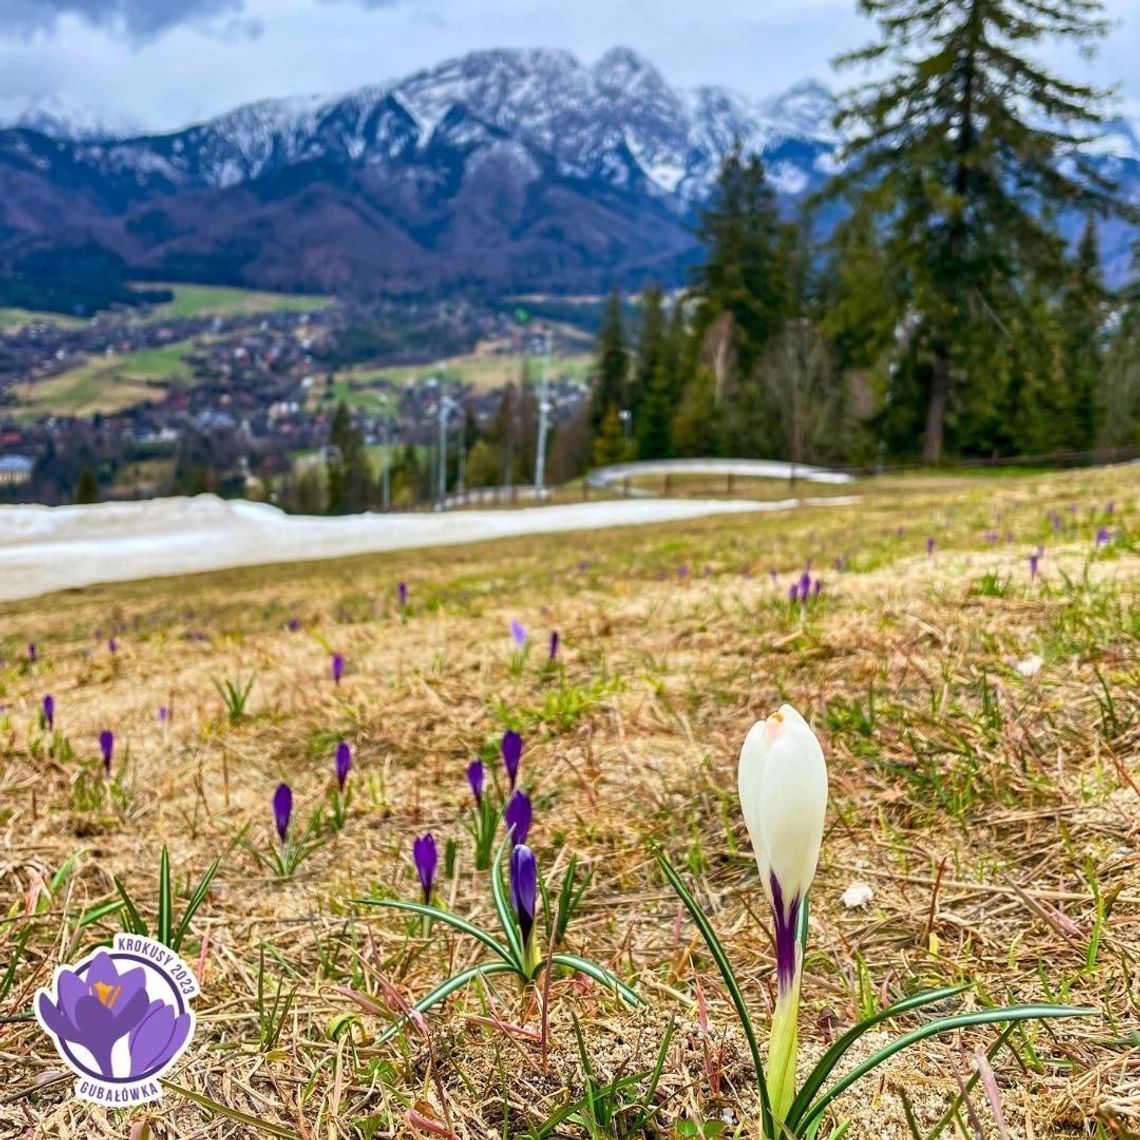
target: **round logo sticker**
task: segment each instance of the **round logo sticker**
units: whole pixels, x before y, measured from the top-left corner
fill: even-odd
[[[157,1100],[162,1093],[158,1080],[180,1056],[192,1038],[196,1022],[188,1001],[200,992],[195,975],[174,951],[148,937],[117,933],[110,949],[99,949],[76,965],[57,968],[51,988],[37,991],[34,1013],[39,1024],[52,1038],[63,1061],[76,1075],[75,1093],[82,1099],[105,1105],[125,1106]]]

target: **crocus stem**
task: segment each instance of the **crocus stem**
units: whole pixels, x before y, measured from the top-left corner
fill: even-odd
[[[782,1121],[795,1097],[798,1042],[798,1021],[801,974],[798,964],[791,984],[780,986],[773,1018],[770,1042],[767,1080],[773,1115],[777,1121]]]

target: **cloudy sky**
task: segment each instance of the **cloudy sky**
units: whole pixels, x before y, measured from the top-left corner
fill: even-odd
[[[264,97],[339,92],[367,83],[380,83],[477,47],[540,46],[567,48],[588,62],[616,43],[633,47],[654,62],[671,82],[686,86],[717,82],[757,97],[774,93],[807,76],[842,85],[830,75],[829,58],[866,40],[873,28],[856,14],[853,0],[579,0],[234,0],[0,0],[0,116],[12,116],[34,101],[49,109],[90,111],[108,120],[128,121],[152,129],[172,128]],[[1072,49],[1044,45],[1041,56],[1075,79],[1120,84],[1130,114],[1140,118],[1140,71],[1134,66],[1140,42],[1140,0],[1106,0],[1115,28],[1094,60],[1081,59]]]

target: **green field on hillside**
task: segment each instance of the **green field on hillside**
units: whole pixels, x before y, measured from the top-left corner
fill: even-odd
[[[91,359],[56,376],[14,386],[19,402],[14,412],[19,418],[33,419],[48,415],[89,416],[96,413],[111,414],[158,396],[160,381],[176,381],[187,386],[193,382],[192,373],[184,358],[195,342],[187,340],[124,355]]]
[[[410,380],[421,380],[434,376],[448,383],[460,383],[479,391],[490,391],[518,381],[521,375],[524,358],[521,354],[472,354],[443,362],[437,366],[422,365],[388,368],[360,366],[336,374],[332,390],[334,400],[344,400],[349,406],[377,415],[383,408],[383,394],[393,386],[401,386]],[[551,366],[551,379],[565,378],[587,380],[593,364],[593,356],[587,352],[555,358]],[[534,385],[540,381],[542,364],[540,359],[531,357],[529,361],[529,378]],[[327,388],[319,383],[313,390],[313,397],[317,402],[324,398]]]
[[[328,297],[298,294],[284,294],[220,286],[171,284],[155,286],[174,290],[174,301],[153,307],[152,314],[159,319],[184,318],[208,315],[227,315],[295,311],[300,312],[324,309],[334,302]]]

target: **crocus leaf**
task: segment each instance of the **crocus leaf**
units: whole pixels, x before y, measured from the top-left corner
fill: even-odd
[[[127,919],[129,923],[128,932],[137,935],[148,936],[149,932],[148,927],[129,895],[124,884],[118,876],[114,876],[113,881],[122,901],[122,905],[127,913]]]
[[[1047,1005],[1027,1005],[980,1010],[939,1020],[920,1027],[888,1044],[849,1072],[812,1105],[799,1123],[800,1131],[814,1122],[837,1097],[863,1076],[900,1051],[932,1036],[966,1027],[1019,1021],[1067,1017],[1090,1016],[1100,1012],[1093,1008]]]
[[[720,972],[737,1013],[747,1040],[755,1069],[761,1100],[763,1134],[769,1138],[775,1135],[773,1119],[764,1068],[761,1059],[755,1033],[744,998],[724,950],[708,919],[660,848],[654,847],[653,852],[665,876],[688,910]]]
[[[170,946],[173,934],[173,905],[170,863],[168,848],[164,844],[160,856],[158,914],[156,932],[156,940],[166,946]]]
[[[476,938],[493,951],[515,970],[518,966],[511,958],[509,951],[498,942],[489,932],[461,917],[435,907],[403,900],[375,899],[356,899],[357,904],[393,908],[423,915],[447,924],[460,931]]]
[[[515,962],[521,973],[525,974],[524,963],[524,953],[520,935],[517,926],[517,919],[514,914],[504,888],[501,867],[504,850],[509,842],[509,838],[501,842],[494,858],[490,876],[493,902],[505,936]]]
[[[634,991],[619,980],[616,976],[597,964],[574,955],[566,954],[554,954],[551,959],[553,963],[564,966],[586,975],[616,992],[628,1005],[639,1006],[644,1004]]]
[[[462,988],[477,978],[487,975],[519,972],[511,962],[491,962],[476,965],[466,969],[446,980],[413,1005],[412,1009],[417,1012],[424,1013],[454,992]],[[382,1044],[391,1039],[410,1018],[410,1013],[402,1016],[377,1039],[377,1044]]]
[[[170,948],[178,953],[189,927],[190,923],[194,915],[201,905],[221,865],[221,857],[216,857],[203,875],[186,906],[181,920],[174,934]]]
[[[855,1025],[836,1040],[812,1070],[802,1085],[785,1118],[788,1126],[793,1128],[811,1103],[836,1065],[859,1038],[873,1027],[888,1019],[958,995],[968,989],[967,985],[957,985],[921,992],[904,998]]]
[[[124,908],[124,903],[120,900],[114,900],[96,905],[83,911],[77,922],[77,928],[81,929],[104,918],[117,913]]]

